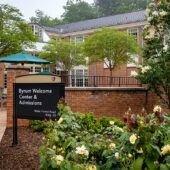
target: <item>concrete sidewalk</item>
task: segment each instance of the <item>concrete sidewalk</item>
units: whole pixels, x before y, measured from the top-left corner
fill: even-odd
[[[0,143],[1,141],[3,136],[6,128],[7,120],[7,114],[6,110],[2,111],[0,109]]]

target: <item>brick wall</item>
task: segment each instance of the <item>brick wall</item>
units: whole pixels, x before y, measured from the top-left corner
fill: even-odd
[[[146,92],[148,91],[144,88],[83,88],[71,88],[66,88],[66,100],[68,104],[74,112],[78,111],[84,113],[94,112],[95,116],[95,117],[99,117],[104,116],[120,118],[121,119],[124,114],[128,109],[130,106],[134,113],[138,113],[144,108],[149,112],[147,113],[151,113],[153,110],[154,105],[160,105],[161,103],[159,99],[156,95],[151,92]],[[169,113],[169,109],[168,109],[164,106],[162,106],[167,113]]]
[[[130,106],[135,113],[139,113],[144,106],[146,109],[146,92],[145,88],[86,88],[78,90],[78,88],[66,88],[66,100],[68,104],[74,112],[79,111],[83,113],[85,113],[94,112],[96,117],[107,116],[111,117],[112,116],[119,118],[122,118],[122,115],[127,111]]]
[[[27,68],[20,67],[14,66],[10,66],[12,67],[7,68],[7,127],[12,127],[13,125],[13,84],[15,81],[15,77],[17,76],[24,75],[29,73],[29,69]],[[18,126],[28,126],[29,122],[28,120],[20,119],[18,121]]]

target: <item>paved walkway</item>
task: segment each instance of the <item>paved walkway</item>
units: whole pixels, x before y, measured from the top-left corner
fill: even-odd
[[[6,128],[7,117],[7,113],[6,110],[2,111],[0,109],[0,143],[1,141],[3,136]]]

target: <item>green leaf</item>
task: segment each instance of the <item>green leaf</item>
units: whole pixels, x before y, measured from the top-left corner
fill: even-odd
[[[135,160],[135,161],[132,166],[133,168],[133,170],[142,170],[143,160],[143,158],[139,157]]]
[[[155,170],[156,168],[155,164],[154,164],[153,160],[145,160],[145,162],[147,166],[149,169],[150,170]]]
[[[168,170],[169,169],[165,164],[161,164],[160,166],[160,170]]]
[[[151,144],[152,148],[154,148],[161,156],[161,152],[158,146],[154,145]]]

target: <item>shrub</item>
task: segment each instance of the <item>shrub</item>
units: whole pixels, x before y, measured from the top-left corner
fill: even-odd
[[[41,155],[39,169],[83,169],[105,169],[109,170],[116,169],[137,169],[141,170],[144,169],[158,170],[169,169],[170,152],[169,131],[170,131],[169,124],[169,117],[165,116],[160,107],[156,106],[153,114],[147,114],[143,111],[140,115],[133,114],[130,109],[124,116],[124,123],[127,125],[122,128],[119,127],[112,122],[108,121],[108,126],[97,133],[89,130],[97,121],[92,114],[86,115],[78,113],[73,113],[69,107],[61,105],[58,105],[60,118],[53,126],[47,135],[43,140],[42,146],[40,147],[39,151]],[[88,125],[89,122],[92,125]]]
[[[108,122],[113,121],[114,123],[114,125],[116,125],[120,127],[123,127],[123,122],[119,119],[112,117],[103,117],[99,119],[101,125],[106,128],[110,126],[110,123]]]
[[[82,126],[84,130],[90,131],[91,133],[94,132],[94,133],[96,132],[100,132],[102,127],[95,117],[94,118],[94,114],[93,113],[83,114],[79,113],[81,114],[81,126]]]
[[[30,120],[30,124],[31,128],[35,131],[43,131],[45,127],[44,121],[38,120]]]

